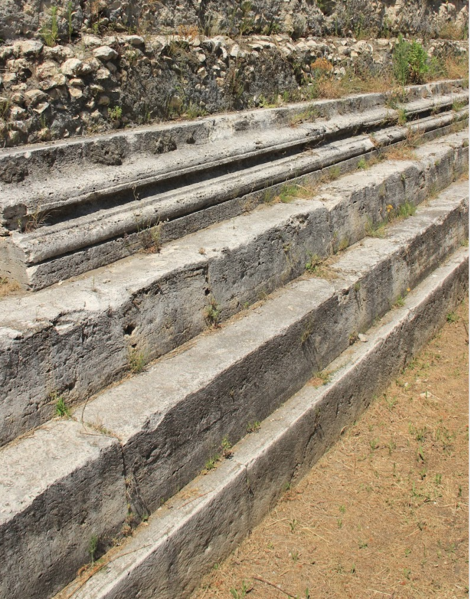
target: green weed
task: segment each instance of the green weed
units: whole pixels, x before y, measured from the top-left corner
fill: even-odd
[[[51,12],[51,17],[49,22],[42,27],[40,34],[44,41],[47,46],[52,47],[56,45],[59,35],[58,21],[57,12],[57,6],[52,6],[50,10]]]
[[[63,397],[58,395],[56,392],[50,394],[51,400],[55,402],[55,412],[56,416],[61,417],[65,417],[69,418],[71,415],[69,407],[67,406]]]
[[[88,552],[90,555],[91,563],[93,564],[95,560],[96,550],[97,552],[99,541],[99,537],[95,535],[92,535],[89,542],[88,548]]]

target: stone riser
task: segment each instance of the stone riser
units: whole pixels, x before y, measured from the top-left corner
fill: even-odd
[[[78,421],[54,421],[0,450],[0,480],[3,484],[0,532],[1,536],[0,579],[5,597],[48,597],[70,578],[80,560],[85,561],[92,535],[105,541],[122,525],[129,500],[136,509],[155,509],[165,488],[170,494],[177,480],[184,485],[198,470],[225,434],[235,442],[245,432],[247,421],[264,418],[311,376],[311,371],[323,368],[349,345],[351,335],[368,326],[378,316],[382,315],[405,289],[414,285],[465,237],[467,225],[466,204],[457,198],[467,190],[464,184],[450,189],[417,216],[394,227],[388,239],[371,239],[345,253],[332,268],[337,277],[330,282],[312,278],[296,282],[245,316],[210,334],[199,338],[187,349],[156,364],[149,371],[101,395],[77,411]],[[56,531],[54,551],[45,552],[51,530]],[[187,394],[179,406],[172,404],[184,388]]]
[[[461,250],[443,267],[439,269],[407,298],[406,306],[393,312],[385,323],[368,332],[368,343],[355,345],[331,365],[334,375],[328,384],[317,389],[307,385],[263,423],[258,433],[247,437],[234,447],[232,459],[224,461],[206,476],[199,477],[158,511],[119,551],[103,558],[104,569],[88,579],[79,578],[55,598],[66,599],[73,593],[74,599],[130,599],[137,596],[142,599],[171,599],[188,597],[198,584],[203,574],[227,557],[274,506],[286,485],[299,480],[341,435],[345,427],[353,423],[372,400],[437,331],[449,313],[468,291],[468,252]]]
[[[129,368],[129,349],[144,353],[146,361],[164,354],[203,331],[207,326],[205,311],[213,297],[223,320],[272,290],[302,273],[311,255],[326,256],[337,249],[364,237],[369,222],[377,222],[385,218],[387,204],[399,205],[409,198],[418,203],[426,197],[427,190],[435,191],[449,184],[466,165],[467,148],[463,147],[463,134],[450,137],[451,143],[439,142],[419,150],[422,161],[378,165],[363,174],[362,181],[356,182],[353,175],[321,188],[319,199],[275,205],[232,220],[165,246],[159,255],[138,256],[81,280],[19,299],[4,300],[0,305],[1,338],[2,416],[4,424],[0,438],[4,443],[50,418],[54,411],[53,394],[61,395],[69,402],[80,401],[117,379]]]
[[[321,371],[349,345],[352,336],[368,328],[374,320],[384,314],[398,297],[406,295],[406,290],[415,286],[451,252],[455,250],[468,234],[468,196],[467,184],[451,188],[418,215],[396,227],[386,240],[368,239],[344,254],[331,269],[334,278],[330,283],[317,278],[299,282],[283,290],[268,303],[218,333],[195,340],[191,348],[166,357],[143,374],[102,393],[77,412],[85,423],[107,430],[121,440],[128,477],[132,475],[135,509],[149,513],[188,482],[203,466],[225,435],[233,441],[242,438],[249,421],[260,421],[302,386],[312,373]]]
[[[338,116],[331,121],[302,125],[297,129],[277,129],[280,137],[287,141],[276,143],[271,131],[266,132],[265,148],[256,150],[258,134],[249,133],[237,138],[241,153],[228,158],[221,158],[230,142],[226,139],[218,150],[217,143],[205,144],[178,158],[178,152],[167,155],[163,164],[152,163],[152,175],[140,180],[131,167],[134,178],[125,183],[106,188],[108,181],[116,176],[97,170],[100,179],[88,184],[94,191],[76,196],[76,176],[68,183],[66,170],[55,183],[51,178],[38,191],[29,185],[22,194],[7,192],[14,200],[7,200],[3,215],[10,214],[4,224],[10,228],[17,228],[24,218],[18,215],[29,202],[33,221],[41,223],[43,216],[48,224],[27,232],[12,231],[0,244],[0,275],[17,280],[24,288],[39,289],[110,263],[185,234],[187,229],[202,228],[236,213],[245,205],[245,195],[255,190],[260,190],[256,198],[251,194],[252,205],[260,201],[264,189],[333,164],[343,165],[351,157],[372,152],[376,147],[400,141],[407,135],[408,127],[398,127],[377,131],[396,119],[399,112],[386,108],[376,109],[359,116]],[[438,107],[443,109],[451,107],[454,99],[468,100],[467,92],[415,101],[407,105],[410,115],[418,117]],[[466,115],[450,114],[418,120],[420,130],[430,132]],[[332,136],[345,139],[323,147],[321,152],[301,149],[305,146],[324,143]],[[373,137],[357,137],[347,141],[344,137],[369,127],[377,129]],[[83,170],[79,180],[86,182],[91,175]],[[232,167],[238,172],[221,174]],[[156,186],[162,186],[161,192],[155,195]],[[196,163],[191,167],[184,166],[195,159]],[[292,155],[280,157],[282,151]],[[126,168],[120,166],[119,177]]]
[[[376,133],[373,137],[358,137],[324,146],[319,150],[274,161],[268,165],[244,170],[241,174],[225,176],[215,181],[193,184],[181,191],[161,195],[156,208],[152,200],[141,200],[133,210],[120,211],[106,210],[97,215],[40,229],[34,233],[26,235],[13,233],[5,248],[3,262],[8,272],[2,273],[20,282],[26,287],[40,289],[57,282],[105,265],[185,235],[244,212],[247,205],[254,208],[268,194],[275,195],[286,182],[295,183],[300,175],[323,174],[329,166],[347,172],[355,168],[361,157],[369,158],[378,148],[403,141],[408,131],[406,127],[394,127]],[[421,121],[408,127],[424,132],[423,137],[434,138],[440,134],[445,135],[450,124],[460,116],[452,113]],[[153,241],[152,235],[157,235],[159,240]],[[92,242],[92,247],[81,247]],[[157,229],[153,228],[157,223],[161,223]]]
[[[146,127],[103,135],[91,136],[46,144],[31,145],[25,148],[0,149],[0,164],[7,163],[13,168],[24,170],[26,174],[25,185],[41,179],[48,180],[53,176],[55,171],[65,171],[76,166],[87,170],[96,165],[94,151],[98,147],[109,155],[117,146],[120,150],[124,168],[128,161],[138,161],[141,157],[154,155],[156,142],[161,139],[171,139],[177,147],[186,147],[188,139],[194,139],[198,145],[220,139],[229,138],[238,132],[262,130],[288,125],[291,120],[312,106],[316,108],[320,117],[327,119],[339,114],[358,113],[384,105],[389,94],[372,93],[345,98],[293,104],[278,108],[246,111],[203,118],[196,121],[186,121]],[[462,92],[462,80],[449,80],[406,87],[406,101],[411,102],[442,95]],[[99,168],[106,169],[106,165],[100,163]],[[4,189],[9,189],[12,185],[5,184]]]

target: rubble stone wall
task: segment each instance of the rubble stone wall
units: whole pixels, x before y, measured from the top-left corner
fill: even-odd
[[[138,0],[134,2],[111,0],[3,0],[0,4],[0,37],[7,41],[19,37],[36,37],[49,28],[54,12],[60,38],[64,40],[75,37],[84,32],[102,33],[110,29],[119,32],[144,34],[177,33],[179,28],[194,28],[207,35],[226,35],[286,33],[295,37],[335,35],[347,36],[367,32],[371,35],[390,34],[416,34],[435,37],[450,24],[464,26],[468,18],[468,0],[454,0],[450,2],[434,0],[234,0]]]

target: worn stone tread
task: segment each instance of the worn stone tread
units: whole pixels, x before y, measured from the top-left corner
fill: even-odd
[[[89,557],[90,541],[93,535],[100,535],[103,548],[119,531],[127,515],[123,462],[119,445],[115,439],[87,431],[77,422],[55,420],[20,440],[0,449],[0,597],[25,597],[39,599],[54,593],[70,580]]]
[[[53,411],[49,394],[60,393],[70,402],[82,400],[123,375],[129,368],[129,349],[143,352],[147,360],[155,358],[194,337],[206,328],[205,311],[213,297],[222,321],[239,310],[247,302],[252,302],[302,273],[311,254],[323,257],[364,237],[369,221],[375,223],[385,218],[387,204],[399,205],[408,198],[417,203],[425,199],[427,192],[447,186],[466,164],[465,134],[461,133],[419,148],[419,161],[386,162],[321,187],[315,199],[276,204],[224,222],[164,246],[159,254],[137,255],[73,281],[37,293],[0,300],[0,377],[4,394],[0,401],[3,423],[0,438],[3,443],[46,420]]]
[[[304,475],[369,404],[373,395],[379,392],[406,364],[438,329],[448,312],[452,310],[468,289],[468,251],[462,248],[408,295],[405,306],[390,311],[383,320],[367,331],[367,343],[358,343],[348,349],[329,366],[333,375],[325,386],[315,388],[308,384],[263,422],[258,432],[247,436],[233,447],[232,459],[223,461],[207,475],[198,477],[153,514],[127,543],[104,558],[99,571],[90,577],[78,578],[55,599],[126,599],[137,596],[142,599],[168,599],[188,597],[204,573],[214,564],[227,556],[274,505],[284,486]]]
[[[451,252],[457,248],[468,233],[468,185],[464,183],[452,186],[427,207],[421,208],[415,216],[391,227],[386,239],[369,238],[348,250],[331,268],[332,280],[317,278],[299,281],[285,287],[266,303],[210,335],[199,337],[188,347],[159,361],[146,372],[102,393],[87,403],[83,411],[79,410],[84,422],[105,428],[121,441],[128,472],[132,471],[138,491],[136,499],[148,513],[190,480],[226,434],[232,439],[240,439],[249,421],[261,420],[305,382],[313,371],[319,371],[347,347],[351,336],[365,329],[411,287],[415,286]]]

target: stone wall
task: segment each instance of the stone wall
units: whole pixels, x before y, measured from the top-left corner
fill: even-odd
[[[110,31],[144,34],[181,33],[181,29],[194,28],[199,32],[210,36],[225,35],[286,33],[296,38],[312,35],[375,35],[417,34],[437,37],[440,32],[449,34],[466,25],[468,18],[468,0],[455,0],[448,2],[437,0],[387,0],[382,2],[373,0],[143,0],[133,2],[110,0],[3,0],[0,4],[0,37],[5,40],[27,37],[31,38],[51,35],[62,40],[76,39],[82,33],[104,34]]]
[[[378,77],[390,68],[395,39],[363,40],[332,38],[304,38],[294,41],[286,35],[252,36],[236,40],[226,37],[139,36],[118,34],[102,37],[84,34],[79,42],[48,47],[38,40],[24,40],[0,47],[0,138],[5,146],[51,140],[174,118],[182,115],[191,118],[221,111],[234,110],[314,97],[312,91],[315,80],[322,68],[332,69],[329,74],[339,78],[348,72],[361,71]],[[466,52],[466,43],[440,40],[428,47],[430,54]]]

